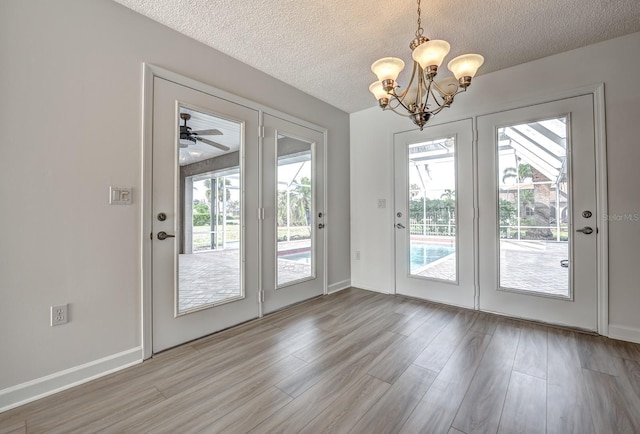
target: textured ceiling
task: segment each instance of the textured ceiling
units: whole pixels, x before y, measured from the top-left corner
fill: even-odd
[[[376,78],[370,70],[371,63],[379,58],[388,56],[401,57],[407,65],[411,59],[409,44],[416,30],[416,2],[412,0],[325,0],[313,1],[287,0],[256,0],[249,2],[234,0],[114,0],[171,28],[206,44],[347,112],[354,112],[377,104],[367,88]],[[640,31],[640,0],[428,0],[422,2],[422,24],[425,36],[450,42],[452,48],[443,65],[457,55],[472,52],[481,53],[485,58],[485,63],[477,75],[494,71],[622,35]],[[406,83],[408,77],[401,75],[399,83]]]

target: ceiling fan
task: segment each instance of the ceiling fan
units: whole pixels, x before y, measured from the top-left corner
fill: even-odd
[[[187,125],[187,121],[191,118],[191,115],[187,113],[180,113],[180,118],[184,121],[184,125],[180,125],[180,148],[187,148],[190,143],[194,144],[198,142],[198,141],[214,147],[224,151],[229,151],[231,148],[200,136],[222,135],[223,133],[217,129],[211,129],[194,131]]]

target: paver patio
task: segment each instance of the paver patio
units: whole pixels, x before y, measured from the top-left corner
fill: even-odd
[[[200,252],[186,255],[179,255],[179,310],[183,311],[205,304],[211,304],[240,295],[240,282],[239,278],[240,262],[238,249],[221,250]],[[311,271],[311,264],[279,258],[278,263],[278,275],[280,283],[293,281],[305,276],[309,276]]]
[[[510,288],[523,289],[554,295],[567,295],[569,269],[560,266],[560,261],[568,258],[566,242],[501,240],[501,286]],[[179,256],[180,276],[180,310],[186,310],[204,304],[216,303],[227,298],[240,295],[239,268],[239,249],[228,249]],[[423,267],[417,275],[448,280],[455,280],[455,254],[451,254]],[[291,281],[310,274],[310,264],[279,258],[278,263],[279,282]]]
[[[500,268],[501,287],[525,290],[547,294],[568,296],[568,268],[561,267],[560,261],[568,258],[568,248],[566,242],[501,240]],[[416,274],[420,276],[449,280],[455,280],[455,254],[451,254],[424,267]]]

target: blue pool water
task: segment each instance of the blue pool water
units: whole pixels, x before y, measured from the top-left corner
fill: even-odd
[[[303,263],[308,264],[310,264],[311,260],[311,255],[310,251],[306,251],[308,252],[303,252],[284,255],[279,255],[278,258],[280,259],[284,259]]]
[[[411,270],[412,272],[424,266],[455,252],[455,247],[451,246],[446,246],[430,245],[418,243],[412,243],[410,249],[410,254]]]
[[[455,252],[455,247],[451,246],[446,246],[430,245],[418,243],[411,243],[410,254],[411,270],[413,271]],[[305,252],[300,252],[284,255],[279,255],[278,258],[309,264],[310,263],[311,255],[309,251]]]

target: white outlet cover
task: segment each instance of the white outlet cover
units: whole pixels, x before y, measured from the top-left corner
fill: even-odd
[[[132,202],[132,188],[128,187],[118,187],[110,186],[109,191],[109,204],[114,205],[130,205]]]
[[[64,304],[66,305],[51,306],[50,311],[50,323],[51,327],[67,323],[68,321],[68,305]]]

